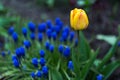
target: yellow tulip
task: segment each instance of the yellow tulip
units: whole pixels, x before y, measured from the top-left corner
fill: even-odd
[[[89,23],[87,15],[85,11],[84,10],[75,8],[75,9],[70,12],[70,21],[71,27],[75,30],[82,30],[87,28]]]

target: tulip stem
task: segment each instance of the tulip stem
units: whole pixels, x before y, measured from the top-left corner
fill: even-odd
[[[78,29],[77,33],[78,41],[78,46],[79,44],[80,38],[80,34],[78,33],[80,33]]]

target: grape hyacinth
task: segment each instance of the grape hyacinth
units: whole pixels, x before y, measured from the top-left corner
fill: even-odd
[[[46,23],[42,23],[38,25],[38,31],[41,32],[45,32],[46,30]]]
[[[44,58],[40,58],[40,65],[43,66],[45,65],[46,61]]]
[[[36,74],[35,76],[35,72],[31,72],[31,77],[34,78],[35,78]]]
[[[54,51],[54,45],[50,45],[49,49],[51,53],[52,52]]]
[[[43,34],[42,33],[38,33],[38,41],[41,42],[42,42],[43,38]]]
[[[72,60],[71,62],[70,60],[68,63],[68,68],[69,70],[73,70],[74,69],[73,64]]]
[[[46,43],[45,41],[45,46],[47,50],[49,49],[50,45],[51,44],[47,41]]]
[[[13,60],[13,65],[17,68],[21,67],[20,66],[20,64],[18,60],[19,59],[13,59],[12,62]]]
[[[4,51],[2,53],[1,51],[1,56],[4,57],[6,56],[4,55],[6,55]]]
[[[81,49],[78,44],[79,40],[75,31],[68,26],[66,25],[64,25],[63,21],[58,17],[57,17],[54,22],[54,24],[52,20],[48,20],[45,22],[44,22],[37,24],[31,21],[26,25],[28,26],[22,25],[25,27],[21,27],[20,32],[17,31],[20,31],[15,29],[17,28],[11,27],[9,28],[7,33],[11,37],[5,40],[8,40],[9,44],[5,42],[5,50],[1,51],[0,53],[2,58],[0,59],[3,60],[7,60],[4,62],[1,61],[1,66],[3,63],[6,67],[7,65],[9,69],[4,71],[10,71],[12,75],[8,75],[4,77],[7,78],[7,76],[11,77],[15,77],[16,79],[17,80],[20,78],[23,78],[20,80],[25,80],[23,79],[30,80],[39,80],[37,79],[48,80],[50,79],[53,80],[55,76],[56,79],[55,80],[59,79],[63,80],[72,79],[76,80],[80,79],[80,78],[77,73],[82,72],[82,69],[84,69],[85,63],[89,63],[89,59],[92,57],[85,56],[88,57],[82,62],[80,62],[82,55],[80,54],[89,54],[88,51],[83,51],[83,53],[78,53],[81,52],[82,52]],[[101,75],[99,75],[95,78],[98,80],[102,80],[103,76]],[[10,53],[8,56],[7,52],[10,51]],[[64,79],[60,77],[64,75]],[[81,64],[81,67],[79,67],[80,65],[78,64]],[[1,70],[3,69],[5,68],[1,68]],[[87,72],[86,70],[86,74],[88,74]],[[6,74],[10,74],[8,73],[6,72]],[[9,80],[13,80],[15,79],[11,79]],[[1,47],[0,50],[2,50]],[[119,47],[119,42],[118,45]],[[93,63],[93,65],[92,68],[94,65]],[[77,70],[75,69],[78,68]],[[21,31],[21,35],[20,33]],[[13,41],[14,39],[14,43]],[[76,66],[77,64],[77,68]]]
[[[24,43],[24,46],[28,49],[31,45],[30,41],[28,40],[24,40],[23,45]]]
[[[34,40],[35,40],[35,34],[33,33],[31,33],[30,36],[31,39]]]
[[[63,52],[63,56],[65,57],[69,57],[70,55],[70,47],[68,46],[66,46],[65,50]]]
[[[118,45],[120,48],[120,41],[118,41]]]
[[[71,42],[74,38],[75,34],[72,30],[72,32],[70,32],[70,40]]]
[[[38,59],[37,58],[33,58],[32,60],[32,64],[36,67],[38,67]]]
[[[57,33],[55,32],[52,33],[53,40],[56,40],[57,36]]]
[[[23,27],[22,29],[22,33],[26,38],[27,34],[27,28]]]
[[[63,53],[64,47],[63,45],[59,45],[58,50],[60,53]]]
[[[40,57],[44,57],[45,55],[45,51],[43,50],[41,50],[39,51]]]
[[[47,20],[46,23],[49,29],[52,27],[52,23],[51,20]]]
[[[49,40],[50,39],[51,39],[52,34],[52,30],[51,29],[47,29],[46,34]]]
[[[14,27],[12,25],[8,30],[8,34],[11,35],[14,33]]]
[[[18,34],[15,32],[13,32],[12,37],[15,43],[16,42],[18,41]]]
[[[35,24],[33,22],[29,22],[28,25],[28,27],[31,32],[35,32]]]
[[[43,66],[42,69],[43,74],[46,75],[48,74],[48,67],[47,66]]]
[[[98,75],[97,76],[97,80],[103,80],[103,76],[100,74]]]
[[[38,78],[39,76],[41,79],[42,75],[42,73],[39,69],[36,74]]]

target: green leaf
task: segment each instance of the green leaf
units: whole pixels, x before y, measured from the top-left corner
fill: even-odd
[[[46,2],[49,7],[53,7],[54,5],[54,0],[46,0]]]
[[[97,49],[96,52],[95,51],[89,60],[87,64],[86,62],[86,64],[83,68],[81,72],[81,80],[85,80],[86,77],[92,65],[93,65],[96,58],[99,52],[99,49]]]
[[[4,29],[5,28],[0,26],[0,35],[6,37],[8,37],[7,31]]]
[[[7,9],[5,8],[4,7],[1,3],[0,1],[0,15],[5,15],[7,13]]]
[[[99,70],[103,68],[107,61],[109,61],[112,56],[113,56],[116,51],[117,48],[118,38],[115,43],[110,49],[107,54],[106,54],[97,68]]]
[[[104,78],[103,80],[105,80],[111,75],[113,71],[119,67],[120,67],[120,61],[115,61],[105,66],[101,73],[103,73],[101,74],[105,77]]]
[[[51,69],[50,73],[51,71],[51,74],[52,80],[63,80],[61,73],[55,69]]]
[[[95,37],[99,40],[103,40],[109,43],[110,45],[114,45],[117,39],[117,37],[113,35],[100,35],[100,34]]]
[[[81,0],[78,0],[77,3],[77,5],[82,6],[86,5],[85,4],[85,1]]]
[[[81,31],[80,33],[80,41],[79,45],[80,57],[81,55],[80,59],[83,61],[88,60],[91,55],[90,52],[91,54],[91,49],[86,39],[85,38],[83,33]]]
[[[97,59],[96,59],[94,63],[95,66],[98,66],[101,62],[101,60]]]

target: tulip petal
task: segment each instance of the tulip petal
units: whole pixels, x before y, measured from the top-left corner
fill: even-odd
[[[76,30],[81,30],[86,29],[89,23],[87,15],[84,10],[75,8],[75,9],[71,11],[70,16],[70,23],[72,28]]]

